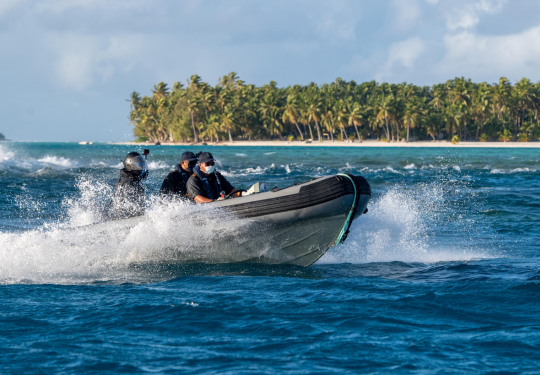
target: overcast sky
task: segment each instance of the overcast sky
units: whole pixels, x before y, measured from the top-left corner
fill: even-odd
[[[171,85],[175,81],[183,81],[195,73],[214,86],[218,77],[234,71],[246,82],[261,85],[273,79],[281,86],[314,82],[320,84],[340,78],[360,82],[374,79],[380,82],[409,82],[420,85],[438,83],[459,76],[492,83],[504,75],[514,82],[525,76],[536,82],[540,80],[540,1],[536,0],[271,0],[182,1],[170,0],[0,0],[0,131],[13,140],[62,141],[87,141],[131,140],[131,128],[128,123],[129,104],[125,101],[133,90],[148,96],[154,84],[162,80]]]

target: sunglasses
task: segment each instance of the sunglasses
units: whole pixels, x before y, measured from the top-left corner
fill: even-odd
[[[197,162],[198,161],[189,161],[188,165],[191,167],[192,167],[196,166]]]
[[[215,162],[213,161],[208,161],[210,162],[206,162],[205,165],[208,166],[214,166],[215,164]]]

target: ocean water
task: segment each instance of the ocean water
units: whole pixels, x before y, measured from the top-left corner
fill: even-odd
[[[225,218],[204,207],[160,207],[155,200],[162,180],[185,149],[181,147],[150,147],[150,177],[145,183],[148,189],[148,215],[152,215],[152,225],[129,234],[95,233],[79,227],[92,223],[108,200],[125,153],[143,148],[102,144],[82,146],[68,143],[0,143],[0,373],[227,373],[234,374],[425,373],[519,374],[540,372],[540,150],[500,149],[298,148],[204,147],[218,157],[217,167],[235,186],[245,188],[259,180],[281,187],[313,178],[343,172],[360,174],[369,180],[374,192],[368,214],[355,221],[349,238],[309,268],[274,266],[200,264],[133,266],[131,260],[158,253],[161,244],[196,241],[215,235],[215,223]],[[202,209],[209,219],[194,226],[189,217]],[[173,227],[169,218],[181,212],[185,219]],[[210,251],[231,251],[223,244],[217,243]]]

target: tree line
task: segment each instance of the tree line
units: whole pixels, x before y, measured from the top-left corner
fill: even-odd
[[[413,135],[417,139],[481,140],[522,141],[540,140],[539,114],[540,102],[540,85],[524,78],[515,84],[503,77],[496,84],[474,83],[469,79],[456,78],[445,83],[422,87],[406,83],[397,84],[345,81],[339,78],[334,83],[319,85],[314,83],[278,88],[276,82],[272,81],[260,87],[245,83],[233,72],[218,79],[217,85],[212,86],[202,81],[198,75],[194,75],[184,84],[175,82],[171,90],[163,81],[154,86],[151,96],[141,97],[139,93],[133,92],[130,99],[131,107],[129,118],[138,141],[163,142],[194,142],[245,139],[249,140],[278,139],[319,140],[328,139],[342,141],[347,139],[360,141],[369,138],[390,142],[409,141]]]

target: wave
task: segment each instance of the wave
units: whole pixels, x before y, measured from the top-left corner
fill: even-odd
[[[331,249],[318,263],[351,263],[394,262],[392,261],[431,263],[447,261],[479,259],[494,256],[485,251],[463,248],[463,244],[452,246],[437,244],[435,234],[430,232],[430,224],[438,219],[440,213],[451,209],[446,206],[445,186],[436,184],[432,185],[419,184],[411,187],[396,186],[385,193],[369,205],[369,212],[353,222],[349,236],[344,244]],[[464,226],[461,230],[466,233],[470,230]]]
[[[125,280],[132,282],[141,277],[140,269],[133,269],[133,264],[169,264],[182,259],[189,263],[201,259],[214,259],[216,263],[232,261],[250,256],[256,258],[265,250],[263,239],[257,240],[252,249],[241,244],[251,232],[261,238],[257,231],[249,229],[252,222],[245,220],[238,220],[208,205],[195,205],[179,203],[163,205],[157,197],[151,198],[145,216],[128,222],[120,221],[94,224],[100,219],[102,210],[111,191],[111,187],[94,181],[81,179],[78,184],[80,193],[76,199],[66,199],[64,204],[67,213],[63,220],[45,225],[38,229],[22,233],[10,233],[0,232],[0,284],[27,283],[77,284],[101,281]]]
[[[63,157],[52,156],[46,155],[46,156],[40,159],[38,159],[38,163],[39,162],[50,165],[58,166],[66,168],[71,168],[77,165],[77,163]]]
[[[175,166],[172,166],[164,162],[158,161],[151,161],[149,162],[148,163],[148,167],[150,171],[153,170],[169,168],[173,168]]]
[[[525,167],[526,168],[515,168],[510,170],[506,169],[491,169],[489,173],[490,174],[509,174],[520,173],[533,172],[537,172],[537,170],[533,168],[529,168]]]

